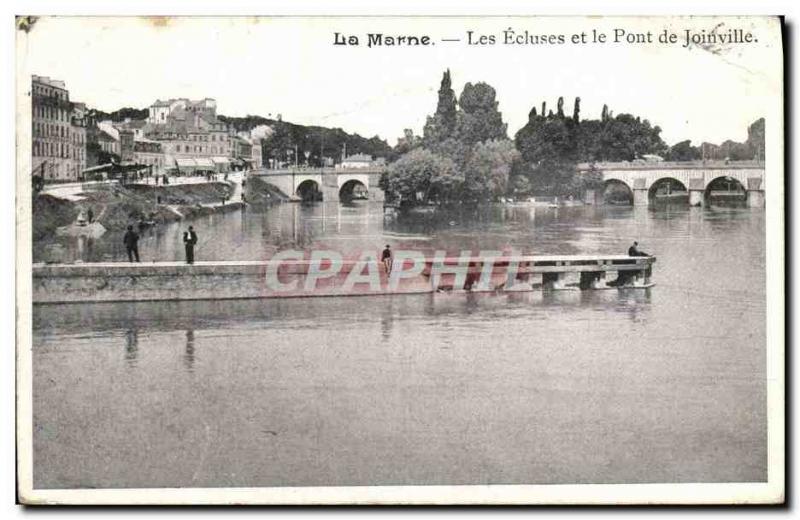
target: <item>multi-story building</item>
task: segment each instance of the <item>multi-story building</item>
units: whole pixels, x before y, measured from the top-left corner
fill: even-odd
[[[192,101],[182,98],[177,100],[157,101],[150,108],[147,123],[141,129],[143,136],[150,140],[160,143],[164,159],[164,168],[182,173],[195,173],[205,171],[228,171],[231,151],[231,138],[226,124],[219,120],[216,115],[216,102],[209,98],[198,101]]]
[[[150,166],[150,172],[154,175],[159,175],[165,172],[166,168],[166,159],[160,142],[144,138],[137,138],[135,132],[130,129],[122,129],[119,131],[120,141],[120,155],[123,164],[132,164]]]
[[[32,76],[32,174],[41,176],[46,182],[79,180],[86,165],[86,112],[85,105],[71,102],[64,82],[41,76]]]
[[[206,98],[198,101],[194,101],[184,98],[177,98],[164,101],[158,100],[149,107],[149,114],[147,122],[151,124],[167,124],[176,118],[176,114],[182,112],[186,112],[203,115],[216,119],[216,101],[210,98]]]
[[[252,153],[253,169],[260,169],[263,164],[262,147],[260,139],[254,138],[252,141]]]
[[[72,168],[71,170],[74,174],[74,178],[79,179],[83,179],[83,172],[87,166],[87,112],[85,103],[73,103],[70,133]]]

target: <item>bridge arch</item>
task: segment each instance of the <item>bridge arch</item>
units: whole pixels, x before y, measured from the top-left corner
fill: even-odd
[[[604,203],[618,205],[632,205],[634,200],[634,195],[632,187],[628,183],[621,179],[612,177],[604,180],[602,194]]]
[[[321,201],[323,197],[320,185],[316,180],[310,179],[305,179],[298,184],[294,194],[299,197],[304,201]]]
[[[743,202],[747,200],[747,190],[745,184],[736,176],[727,176],[718,176],[710,179],[705,188],[703,196],[705,201],[711,201],[712,198],[720,201]]]
[[[350,179],[341,184],[339,191],[339,199],[342,201],[350,201],[356,199],[368,199],[368,186],[359,179]]]
[[[664,176],[652,181],[648,189],[648,199],[655,199],[663,197],[667,200],[674,196],[682,197],[684,196],[688,197],[688,187],[683,181],[671,176]]]

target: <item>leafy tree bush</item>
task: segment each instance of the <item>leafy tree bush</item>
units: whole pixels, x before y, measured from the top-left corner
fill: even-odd
[[[403,203],[426,203],[430,201],[446,202],[455,199],[460,192],[464,178],[450,159],[443,157],[423,148],[418,148],[406,154],[389,166],[386,173],[381,180],[381,187],[399,198]]]

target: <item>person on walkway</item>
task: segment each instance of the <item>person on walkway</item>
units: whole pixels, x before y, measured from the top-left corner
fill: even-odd
[[[390,245],[386,245],[386,246],[382,253],[381,259],[388,275],[391,271],[392,265],[392,253],[390,247]]]
[[[183,240],[185,248],[186,260],[187,264],[194,264],[194,248],[197,242],[197,235],[194,230],[193,226],[189,226],[188,231],[185,231],[183,235]]]
[[[647,257],[651,256],[651,255],[638,249],[638,242],[634,241],[632,246],[629,247],[628,252],[628,256],[639,257]]]
[[[94,217],[94,213],[91,207],[87,211],[87,217],[88,221],[90,224],[93,223]]]
[[[138,244],[139,236],[133,229],[133,225],[128,225],[127,230],[123,238],[123,243],[125,244],[129,261],[129,262],[133,262],[134,256],[136,262],[140,262],[140,259],[138,249]]]

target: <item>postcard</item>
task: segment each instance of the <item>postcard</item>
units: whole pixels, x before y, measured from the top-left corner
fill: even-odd
[[[773,504],[784,501],[784,91],[782,19],[777,17],[311,16],[20,16],[16,18],[17,412],[18,498],[24,504]]]

